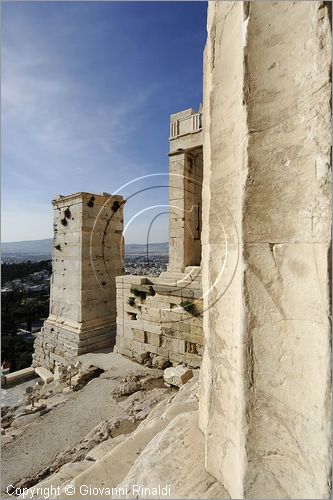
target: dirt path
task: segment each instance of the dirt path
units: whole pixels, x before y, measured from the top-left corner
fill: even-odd
[[[24,430],[23,434],[17,437],[14,441],[3,446],[2,451],[2,475],[1,488],[4,493],[9,484],[14,484],[24,477],[30,477],[53,462],[58,452],[72,445],[84,437],[91,429],[104,420],[114,417],[125,416],[125,413],[111,396],[111,391],[117,384],[116,380],[98,378],[93,380],[79,392],[73,393],[71,398],[64,405],[60,405],[49,413],[32,423]]]

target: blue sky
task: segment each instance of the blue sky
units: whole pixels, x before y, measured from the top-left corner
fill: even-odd
[[[202,55],[206,37],[206,2],[20,2],[10,1],[2,4],[2,241],[15,241],[52,237],[52,219],[51,200],[58,194],[68,194],[79,191],[114,193],[124,184],[140,176],[168,171],[168,156],[169,114],[191,107],[197,109],[202,99]],[[138,211],[150,206],[167,204],[167,188],[156,188],[131,197],[125,209],[127,221]],[[152,208],[135,218],[126,235],[126,242],[145,242],[146,230],[154,216],[166,208]],[[167,175],[133,183],[118,193],[126,197],[145,187],[167,184]],[[158,218],[152,229],[151,241],[167,241],[167,215]]]

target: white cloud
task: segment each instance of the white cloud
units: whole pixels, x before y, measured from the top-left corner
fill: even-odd
[[[59,59],[55,50],[39,39],[38,33],[25,33],[25,24],[21,19],[19,24],[3,42],[2,57],[2,164],[4,189],[3,236],[6,241],[49,237],[52,223],[50,210],[34,210],[26,200],[38,198],[45,208],[55,194],[81,190],[104,191],[115,189],[125,181],[141,172],[141,167],[128,159],[126,152],[131,142],[131,136],[140,125],[140,115],[156,88],[154,84],[133,96],[109,95],[107,100],[77,75],[68,71],[69,62]],[[29,224],[33,219],[35,224]]]

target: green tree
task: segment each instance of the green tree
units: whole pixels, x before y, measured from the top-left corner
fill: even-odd
[[[3,336],[1,344],[1,355],[2,361],[7,360],[11,363],[11,371],[17,370],[31,366],[33,349],[33,341],[26,341],[16,335],[10,336]]]
[[[21,304],[23,307],[24,312],[23,313],[26,323],[26,328],[30,333],[32,330],[32,324],[33,320],[43,317],[47,316],[48,312],[48,303],[44,301],[37,297],[28,297],[21,300]]]

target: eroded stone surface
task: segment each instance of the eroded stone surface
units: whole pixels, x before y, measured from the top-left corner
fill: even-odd
[[[155,279],[133,276],[117,278],[117,351],[149,365],[160,356],[171,361],[196,367],[200,365],[205,333],[205,348],[200,381],[200,425],[205,441],[197,428],[198,382],[192,379],[174,396],[161,402],[134,432],[116,441],[107,439],[96,453],[96,463],[72,477],[75,485],[90,484],[114,487],[138,480],[150,485],[167,477],[175,488],[171,496],[184,497],[328,498],[330,493],[330,307],[329,302],[330,270],[329,265],[331,205],[330,184],[330,48],[331,40],[327,2],[208,2],[208,35],[204,63],[204,115],[203,134],[191,109],[171,117],[170,198],[174,211],[170,218],[170,264],[167,272]],[[197,232],[201,219],[178,214],[201,196],[186,197],[184,193],[193,168],[200,165],[201,134],[204,142],[204,182],[202,195],[202,283],[201,287],[199,239],[190,247],[185,221]],[[118,400],[127,396],[126,410],[138,414],[141,401],[142,382],[138,379],[124,381],[122,389],[113,391]],[[54,341],[50,331],[43,337],[54,361],[62,354],[61,343],[70,340],[59,325]],[[54,311],[66,317],[78,312],[71,302],[60,310],[61,296],[54,297]],[[197,317],[179,306],[188,300],[197,302],[204,315]],[[187,265],[193,265],[198,273],[194,280],[184,277]],[[186,135],[186,148],[195,150],[195,157],[178,150],[183,140]],[[90,311],[102,312],[98,304],[93,302]],[[71,299],[82,285],[76,282]],[[91,346],[82,335],[84,349]],[[68,271],[75,274],[75,265]]]
[[[164,371],[164,379],[166,383],[174,386],[181,387],[193,377],[193,372],[189,369],[184,366],[180,365],[179,366],[166,368]]]
[[[124,269],[123,220],[123,208],[124,202],[121,196],[101,195],[80,192],[72,195],[59,197],[53,201],[54,223],[54,237],[52,261],[52,274],[50,298],[50,314],[35,342],[33,360],[33,366],[43,366],[53,371],[56,364],[75,362],[78,355],[112,346],[115,340],[116,310],[115,276],[122,274]]]
[[[160,277],[120,276],[116,278],[117,296],[117,327],[116,348],[117,352],[132,358],[148,366],[156,365],[156,356],[176,364],[183,363],[195,368],[200,366],[203,346],[201,273],[199,267],[192,267],[185,273],[162,273]]]
[[[330,52],[331,38],[327,2],[210,2],[208,12],[208,38],[205,51],[204,76],[204,182],[203,207],[203,288],[205,293],[215,283],[209,297],[205,299],[204,330],[207,343],[201,370],[200,425],[206,434],[206,469],[220,480],[232,497],[279,498],[328,498],[330,485],[330,346],[329,305],[330,269],[329,264],[331,205],[330,184]],[[216,213],[222,221],[227,241],[217,222]],[[223,275],[216,280],[223,265]]]
[[[164,430],[159,433],[145,448],[118,488],[123,488],[127,485],[142,485],[146,488],[151,490],[151,494],[144,489],[138,492],[133,488],[126,497],[116,496],[113,498],[156,498],[152,490],[160,485],[168,485],[170,489],[166,498],[191,498],[200,499],[204,498],[215,499],[230,498],[220,482],[204,470],[204,437],[198,427],[198,411],[182,413],[175,417]]]
[[[169,257],[168,270],[158,277],[150,276],[119,276],[116,281],[117,295],[117,329],[116,346],[117,352],[133,358],[146,365],[165,368],[168,360],[173,365],[183,363],[195,368],[200,367],[203,349],[201,268],[202,188],[203,166],[202,137],[202,113],[187,109],[171,116],[170,130],[169,179]]]
[[[97,460],[89,468],[78,474],[73,474],[71,482],[79,492],[81,485],[92,484],[96,487],[116,488],[120,492],[129,488],[128,494],[119,496],[115,491],[110,497],[115,498],[151,498],[147,491],[139,493],[131,489],[133,485],[142,484],[148,488],[153,488],[159,485],[170,485],[170,491],[165,498],[230,498],[223,486],[204,470],[204,448],[203,443],[204,437],[198,427],[198,379],[196,375],[172,397],[160,403],[133,433],[127,436],[120,436],[113,440],[105,441],[99,448],[101,452],[96,448]],[[64,487],[68,479],[66,475],[66,481],[62,486],[59,498],[66,498]],[[100,498],[111,498],[107,495],[101,494]],[[107,446],[111,447],[107,453]]]

